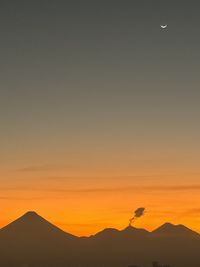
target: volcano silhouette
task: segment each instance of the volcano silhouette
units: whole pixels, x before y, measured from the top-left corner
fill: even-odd
[[[141,228],[137,228],[130,225],[129,226],[122,230],[121,233],[122,235],[127,236],[144,236],[150,233],[146,230]]]
[[[1,229],[0,234],[0,238],[3,236],[7,238],[18,239],[22,240],[29,239],[35,239],[39,238],[40,240],[46,238],[54,240],[58,238],[65,239],[72,239],[76,237],[66,232],[65,232],[49,222],[35,212],[33,211],[29,211],[19,218],[13,222]]]
[[[171,223],[165,223],[153,231],[152,233],[156,234],[165,235],[178,235],[190,237],[199,237],[199,234],[196,232],[190,229],[183,225],[179,224],[180,225],[175,225]]]
[[[119,230],[112,228],[105,229],[92,236],[88,237],[80,238],[65,232],[52,224],[33,211],[29,211],[19,218],[6,226],[0,230],[0,266],[5,267],[19,267],[23,266],[40,267],[65,267],[69,266],[73,267],[82,266],[86,267],[97,266],[114,267],[127,266],[131,264],[136,264],[142,266],[149,266],[151,262],[156,260],[168,263],[172,266],[179,267],[195,267],[200,266],[200,235],[193,231],[183,225],[174,225],[170,223],[165,223],[152,232],[130,226],[126,227],[125,229]]]
[[[71,259],[73,258],[73,254],[72,250],[74,241],[78,238],[74,236],[63,231],[46,220],[33,211],[29,211],[19,218],[0,230],[0,249],[1,253],[0,262],[0,266],[25,266],[29,265],[38,266],[42,265],[47,266],[51,266],[52,262],[62,266],[62,262],[70,263],[69,257]]]
[[[138,236],[141,239],[149,234],[149,233],[147,230],[133,227],[134,226],[129,226],[122,230],[121,231],[114,228],[107,228],[101,231],[94,235],[90,236],[90,238],[98,240],[106,241],[107,243],[112,242],[117,242],[115,241],[122,242],[125,240],[132,239],[134,238],[135,240]]]

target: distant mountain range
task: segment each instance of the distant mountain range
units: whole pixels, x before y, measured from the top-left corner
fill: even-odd
[[[151,232],[130,226],[121,231],[112,228],[108,228],[96,234],[89,237],[77,237],[63,231],[46,220],[34,212],[28,212],[24,215],[0,230],[0,266],[5,267],[63,267],[67,266],[76,267],[96,267],[100,266],[111,267],[126,267],[132,265],[137,265],[146,267],[151,266],[151,262],[156,261],[160,261],[173,267],[200,267],[200,235],[196,232],[182,225],[174,225],[170,223],[166,223],[155,230]]]

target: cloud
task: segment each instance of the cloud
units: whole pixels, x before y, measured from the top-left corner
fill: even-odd
[[[187,210],[186,209],[185,214],[189,215],[187,214],[191,215],[195,215],[194,216],[198,215],[199,217],[200,213],[200,208],[192,208]]]
[[[116,187],[88,188],[81,188],[77,189],[69,188],[64,188],[30,187],[5,187],[0,189],[1,194],[0,196],[0,200],[24,201],[54,199],[62,199],[67,194],[102,194],[106,193],[110,194],[127,193],[142,192],[146,193],[151,192],[178,192],[183,191],[187,192],[191,191],[195,191],[199,193],[200,189],[200,185],[184,185],[180,186],[172,185],[170,186],[136,186]],[[27,191],[25,192],[30,192],[30,195],[31,196],[21,196],[17,194],[16,196],[9,196],[3,195],[5,192],[9,192],[11,191],[17,193]],[[187,214],[200,214],[200,209],[190,209]],[[43,194],[43,196],[37,196],[31,195],[34,191],[34,193],[38,192]],[[50,194],[47,195],[46,196],[45,192]],[[55,193],[57,195],[51,195]]]
[[[67,165],[45,164],[43,165],[28,166],[26,167],[17,169],[18,172],[43,172],[56,170],[55,171],[63,170],[68,169],[66,170],[71,170],[77,168],[77,165],[76,167],[72,165],[69,165],[65,164]]]
[[[179,185],[157,186],[132,186],[108,187],[99,187],[77,188],[50,187],[46,186],[39,187],[31,185],[29,187],[28,185],[24,186],[12,187],[13,186],[2,187],[0,188],[0,192],[13,191],[29,191],[42,192],[63,193],[94,193],[110,193],[137,192],[141,191],[146,192],[165,192],[192,191],[200,191],[200,184],[195,184],[197,185]]]
[[[0,200],[10,200],[21,201],[36,200],[42,200],[47,198],[44,197],[22,197],[18,196],[20,197],[14,196],[0,196]]]
[[[102,187],[94,188],[96,187],[86,188],[73,189],[63,188],[51,188],[47,190],[50,191],[51,191],[67,193],[89,193],[114,192],[133,191],[139,190],[146,191],[200,191],[200,185],[171,185],[169,186],[136,186],[108,187]]]

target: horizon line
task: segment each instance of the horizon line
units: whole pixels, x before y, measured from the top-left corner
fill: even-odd
[[[55,224],[50,221],[49,221],[36,212],[36,211],[31,210],[26,212],[22,215],[13,220],[4,226],[0,228],[0,231],[8,226],[12,223],[21,218],[31,214],[34,216],[38,216],[38,217],[43,219],[44,220],[48,223],[59,229],[65,233],[68,234],[73,235],[73,236],[78,238],[85,237],[89,238],[90,237],[94,236],[103,231],[107,229],[113,229],[118,231],[121,232],[127,229],[127,228],[131,228],[140,230],[144,230],[149,233],[152,233],[163,226],[168,224],[169,225],[176,226],[174,227],[182,226],[186,228],[191,231],[192,231],[197,234],[200,235],[200,232],[197,231],[183,224],[175,224],[168,221],[162,224],[154,229],[150,231],[144,228],[139,228],[129,224],[124,228],[120,229],[122,230],[113,227],[109,227],[103,228],[104,229],[98,231],[93,234],[89,235],[83,235],[79,236],[71,233],[65,230],[64,230],[56,224]],[[77,224],[72,224],[75,225]]]

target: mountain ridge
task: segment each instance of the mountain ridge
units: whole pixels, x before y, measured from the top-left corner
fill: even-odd
[[[80,266],[89,267],[94,266],[99,267],[103,266],[108,267],[115,267],[128,266],[131,264],[137,264],[145,267],[155,260],[162,262],[167,262],[176,267],[193,267],[200,266],[200,235],[182,225],[175,225],[167,223],[150,232],[142,229],[129,226],[121,230],[113,228],[107,228],[91,236],[82,238],[74,236],[60,229],[52,224],[36,213],[31,211],[26,213],[0,230],[0,249],[1,253],[0,260],[0,266],[9,267],[19,267],[23,266],[40,267],[51,267],[55,266],[64,267],[68,266],[75,267]],[[178,229],[179,234],[172,234],[170,233]]]
[[[88,238],[97,236],[105,234],[105,233],[110,234],[110,233],[114,234],[119,233],[117,234],[124,233],[136,233],[140,232],[144,234],[147,233],[152,234],[150,233],[159,234],[169,233],[172,234],[176,229],[179,234],[182,232],[189,233],[189,232],[200,236],[200,233],[197,232],[193,230],[182,224],[173,224],[169,222],[167,222],[151,231],[149,231],[143,228],[137,228],[133,226],[128,225],[128,226],[121,230],[120,230],[116,228],[110,228],[110,227],[103,229],[96,233],[88,236],[84,236],[84,238]],[[5,230],[9,227],[13,227],[14,224],[15,226],[19,223],[21,224],[25,223],[32,224],[32,225],[40,223],[48,225],[48,227],[52,227],[57,230],[70,236],[73,237],[79,238],[79,237],[70,233],[69,233],[50,222],[48,221],[37,213],[38,212],[32,211],[27,211],[26,213],[1,228],[0,227],[0,232]]]
[[[167,222],[157,228],[150,233],[154,234],[169,235],[187,235],[200,236],[200,234],[197,232],[189,228],[182,224],[177,224],[177,225]]]
[[[0,235],[1,237],[1,233],[7,233],[12,234],[13,231],[18,231],[21,233],[25,233],[32,232],[36,227],[37,229],[37,231],[43,231],[48,232],[48,234],[53,231],[58,233],[60,235],[62,234],[72,238],[74,237],[75,239],[75,236],[61,229],[55,225],[51,223],[38,214],[34,211],[28,211],[23,215],[18,218],[0,229]]]

